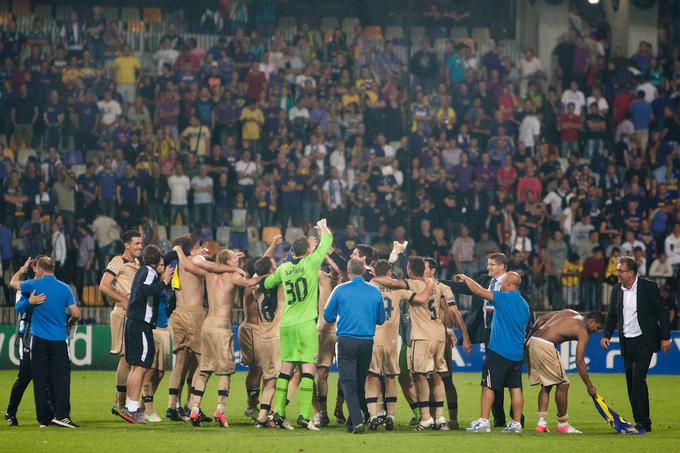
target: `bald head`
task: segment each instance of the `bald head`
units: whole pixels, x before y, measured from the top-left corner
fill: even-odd
[[[509,271],[502,275],[501,290],[506,291],[518,290],[521,283],[521,278],[518,273],[513,271]]]
[[[350,278],[355,277],[363,276],[364,268],[364,263],[361,259],[357,258],[351,258],[347,265],[347,272]]]

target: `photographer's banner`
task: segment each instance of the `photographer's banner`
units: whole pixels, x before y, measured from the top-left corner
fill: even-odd
[[[117,357],[109,353],[110,345],[110,330],[108,326],[88,325],[78,327],[69,347],[72,363],[72,369],[115,370],[117,363]],[[624,373],[623,360],[618,337],[613,337],[608,350],[600,349],[601,333],[596,333],[591,336],[586,352],[586,361],[589,371],[595,373]],[[680,331],[673,331],[671,341],[671,349],[668,354],[660,353],[654,355],[651,362],[649,373],[661,375],[680,375]],[[12,325],[0,325],[0,369],[15,369],[19,363],[18,349],[15,345],[16,328]],[[452,356],[453,370],[461,372],[481,372],[484,356],[483,346],[474,345],[472,354],[466,355],[460,346],[454,348]],[[575,355],[577,342],[567,342],[558,347],[565,369],[569,372],[576,372]],[[237,370],[243,371],[247,368],[240,366],[240,354],[237,336],[237,327],[234,327],[235,351]],[[336,369],[335,364],[331,370]]]

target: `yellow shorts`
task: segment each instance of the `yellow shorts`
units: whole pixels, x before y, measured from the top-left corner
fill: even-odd
[[[124,335],[125,327],[126,309],[117,306],[113,308],[110,314],[110,324],[111,344],[110,353],[125,356],[125,350]]]
[[[201,336],[200,338],[202,324],[205,319],[205,313],[202,306],[187,308],[177,308],[172,314],[169,321],[173,345],[173,352],[187,349],[197,354],[201,354]]]
[[[441,373],[449,372],[444,356],[444,350],[446,346],[446,342],[442,341],[424,340],[412,340],[408,348],[407,355],[407,360],[409,371],[413,373],[426,374],[434,372]]]
[[[567,375],[562,365],[559,354],[553,343],[543,339],[532,337],[528,342],[526,349],[528,374],[530,385],[535,385],[550,386],[569,382]]]
[[[237,332],[238,338],[241,365],[248,366],[255,364],[254,341],[254,331],[257,326],[254,326],[248,323],[243,322],[240,325]]]
[[[373,347],[371,365],[370,363],[369,372],[376,375],[385,376],[394,376],[400,374],[399,357],[399,349],[396,343],[392,345],[374,345]]]
[[[330,368],[332,366],[335,355],[335,348],[337,339],[335,331],[318,331],[319,341],[319,357],[316,366]]]
[[[201,342],[201,347],[200,370],[213,372],[218,375],[232,375],[235,371],[235,359],[232,328],[231,323],[224,318],[214,317],[207,317],[203,323],[200,336]]]
[[[156,369],[160,371],[171,370],[170,349],[170,333],[168,328],[157,328],[153,330],[153,334],[155,349],[155,357],[152,365],[152,369]]]

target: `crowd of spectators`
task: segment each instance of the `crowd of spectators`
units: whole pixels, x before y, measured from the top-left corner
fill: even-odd
[[[484,270],[486,253],[499,250],[509,254],[509,268],[522,273],[524,288],[537,308],[600,308],[607,285],[615,281],[613,256],[634,255],[642,274],[661,279],[668,298],[678,291],[672,279],[680,266],[680,117],[680,45],[662,39],[657,50],[644,41],[631,56],[607,45],[606,38],[571,29],[555,46],[554,62],[541,62],[530,49],[515,63],[498,44],[480,55],[471,39],[450,40],[443,51],[435,52],[429,39],[412,43],[416,50],[406,61],[389,41],[378,40],[360,25],[349,41],[340,30],[325,35],[305,24],[291,41],[280,30],[267,37],[248,27],[227,27],[215,45],[203,50],[175,24],[168,24],[156,50],[149,54],[133,54],[116,22],[106,20],[96,6],[90,11],[71,12],[55,43],[48,39],[37,17],[30,33],[19,33],[15,21],[4,28],[0,46],[0,112],[2,204],[0,251],[6,272],[23,256],[51,254],[57,265],[57,275],[81,289],[94,283],[122,230],[140,228],[146,242],[158,241],[158,226],[186,225],[206,240],[214,239],[219,226],[229,226],[231,248],[248,249],[248,229],[261,233],[268,225],[306,229],[324,215],[337,233],[335,247],[348,255],[356,243],[369,243],[385,254],[393,240],[409,239],[414,253],[437,258],[443,275]]]

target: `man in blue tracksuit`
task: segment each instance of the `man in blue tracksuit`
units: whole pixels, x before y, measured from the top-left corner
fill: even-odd
[[[368,415],[365,399],[365,382],[372,356],[373,340],[376,325],[382,325],[385,320],[385,314],[382,296],[380,289],[364,281],[364,262],[357,258],[352,258],[347,264],[347,271],[351,280],[336,287],[331,294],[324,312],[325,321],[332,324],[337,318],[338,358],[339,377],[350,414],[347,427],[354,433],[363,433],[365,429],[363,423],[364,415]]]

